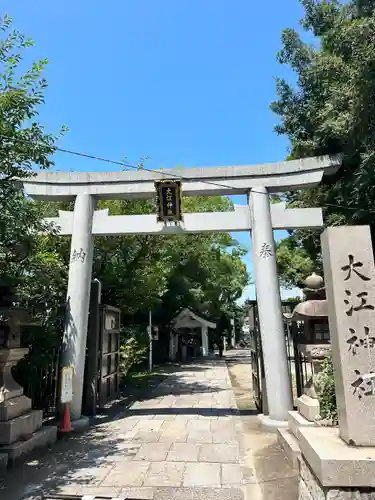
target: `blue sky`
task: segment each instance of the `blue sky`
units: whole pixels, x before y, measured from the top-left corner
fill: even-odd
[[[59,142],[62,147],[108,158],[136,163],[142,155],[151,156],[146,167],[153,168],[183,166],[187,167],[262,163],[286,159],[288,141],[272,132],[277,119],[268,108],[275,96],[275,76],[293,77],[287,69],[276,62],[276,53],[281,47],[280,37],[282,29],[297,26],[303,10],[297,0],[270,0],[266,3],[240,0],[115,0],[104,2],[97,0],[71,0],[48,2],[41,0],[2,0],[1,15],[7,11],[14,19],[15,27],[33,38],[37,44],[29,53],[30,60],[48,57],[49,63],[46,74],[49,84],[40,118],[48,131],[56,131],[65,123],[71,131]],[[58,170],[112,170],[109,165],[60,153],[55,159]],[[237,233],[235,238],[250,248],[249,234]],[[245,296],[255,297],[253,287],[249,287]],[[244,259],[251,273],[251,260],[249,255]],[[235,197],[235,203],[245,203],[244,197]],[[287,291],[283,296],[295,296],[295,291]],[[286,234],[280,231],[276,235],[277,240]]]

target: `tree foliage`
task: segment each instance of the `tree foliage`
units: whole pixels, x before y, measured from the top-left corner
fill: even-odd
[[[320,406],[320,413],[321,417],[333,425],[337,425],[338,421],[338,410],[337,406],[333,364],[331,356],[323,360],[321,369],[316,378],[317,394]]]
[[[246,252],[228,233],[204,233],[198,234],[160,236],[156,235],[126,235],[115,237],[96,237],[95,242],[93,276],[102,282],[102,303],[114,305],[120,308],[122,313],[123,335],[123,356],[124,366],[128,369],[130,363],[143,360],[147,341],[146,328],[148,322],[149,310],[152,310],[154,324],[159,324],[161,341],[165,345],[164,354],[167,352],[169,325],[174,316],[183,308],[188,307],[218,323],[221,334],[229,333],[229,319],[238,309],[237,302],[250,278],[240,257]],[[99,203],[98,209],[107,209],[110,215],[149,214],[155,211],[154,203],[150,201],[117,200],[103,201]],[[218,196],[210,198],[200,197],[183,199],[183,211],[224,211],[234,208],[228,198]],[[64,264],[65,276],[60,289],[65,293],[69,254],[69,240],[53,235],[43,237],[44,245],[51,251],[56,251]],[[67,207],[60,204],[38,204],[42,213],[51,216],[56,215],[58,210]]]
[[[44,266],[44,254],[47,269],[55,256],[40,248],[37,233],[46,229],[35,203],[24,196],[21,185],[15,181],[32,175],[35,167],[44,169],[53,165],[50,157],[54,151],[54,144],[58,136],[46,133],[41,125],[36,120],[39,106],[44,103],[43,94],[47,84],[42,75],[48,61],[39,60],[24,72],[22,63],[24,52],[33,46],[33,41],[12,28],[12,19],[6,15],[0,22],[0,31],[4,35],[0,40],[0,245],[0,281],[14,286],[30,279],[40,272],[39,277],[53,276]]]
[[[286,29],[282,34],[283,48],[278,55],[279,63],[288,65],[297,75],[297,84],[293,85],[283,79],[277,79],[278,100],[271,107],[281,120],[276,129],[277,133],[285,135],[290,139],[290,159],[321,155],[343,153],[343,165],[336,175],[326,178],[319,187],[287,194],[287,199],[294,207],[323,206],[325,225],[358,224],[370,224],[374,235],[375,164],[375,2],[368,0],[347,1],[331,0],[301,0],[305,13],[301,23],[302,27],[316,37],[314,44],[307,44],[294,29]],[[283,242],[279,247],[280,272],[284,282],[294,286],[312,266],[319,270],[321,265],[319,234],[311,231],[297,231],[290,235],[288,242]],[[293,262],[292,270],[287,266]]]

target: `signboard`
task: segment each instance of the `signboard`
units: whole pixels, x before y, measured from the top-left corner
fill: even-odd
[[[104,327],[106,331],[117,330],[119,327],[119,313],[116,311],[106,311],[105,314],[104,323]]]
[[[181,182],[176,180],[155,181],[157,209],[157,218],[159,222],[172,221],[182,221],[181,206]]]
[[[158,326],[154,326],[156,327],[153,327],[152,335],[152,339],[155,341],[159,340],[159,330]]]
[[[60,394],[61,403],[63,404],[71,402],[73,398],[73,375],[74,371],[72,366],[66,366],[62,368],[61,383],[61,396]]]

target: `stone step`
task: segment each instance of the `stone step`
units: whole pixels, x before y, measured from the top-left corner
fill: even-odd
[[[31,399],[25,396],[26,395],[22,395],[17,397],[3,401],[0,405],[0,422],[8,421],[19,416],[24,414],[30,411],[32,404]]]
[[[318,400],[310,397],[304,394],[297,399],[297,406],[298,410],[303,417],[310,421],[314,421],[319,418],[320,407]]]
[[[297,411],[289,411],[288,414],[288,423],[289,429],[296,438],[299,439],[299,429],[300,427],[304,427],[315,426],[314,422],[310,422]]]
[[[56,441],[57,437],[57,426],[46,426],[37,431],[26,441],[19,441],[12,444],[6,446],[0,447],[0,452],[8,455],[8,465],[14,465],[18,461],[25,455],[29,453],[34,449],[48,446],[52,444]]]
[[[298,461],[301,455],[300,447],[296,438],[289,429],[279,428],[277,431],[278,442],[283,450],[287,458],[289,463],[293,468],[298,469]]]
[[[17,417],[11,420],[4,422],[0,422],[0,445],[8,445],[31,435],[42,426],[42,410],[33,410],[28,413]]]

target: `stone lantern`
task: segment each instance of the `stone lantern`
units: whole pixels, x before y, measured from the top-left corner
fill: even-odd
[[[299,409],[303,408],[301,412],[307,418],[313,420],[319,418],[319,404],[317,398],[315,385],[316,377],[321,368],[322,361],[330,355],[331,351],[328,318],[328,309],[323,278],[316,273],[312,273],[304,282],[305,286],[303,290],[306,300],[297,304],[292,313],[283,315],[286,321],[292,324],[292,328],[298,322],[303,322],[303,333],[298,341],[300,353],[305,354],[312,367],[312,373],[303,390],[303,394],[297,401]],[[304,404],[308,406],[306,410]]]
[[[328,309],[323,278],[314,272],[304,282],[305,286],[303,290],[306,300],[297,304],[292,313],[284,313],[284,318],[296,336],[299,352],[305,355],[311,366],[311,376],[303,388],[302,394],[297,400],[298,411],[289,411],[288,429],[278,429],[278,439],[288,458],[294,467],[298,466],[300,428],[321,425],[320,408],[316,388],[316,376],[320,371],[323,360],[329,356],[331,352],[328,318]],[[298,328],[298,323],[303,323],[303,328]]]
[[[21,326],[32,324],[26,309],[14,306],[13,297],[8,287],[0,285],[0,466],[7,463],[11,464],[20,456],[36,447],[52,442],[56,439],[56,427],[51,427],[42,430],[42,410],[31,410],[32,400],[23,394],[23,388],[13,379],[12,369],[28,352],[29,348],[21,348]]]

